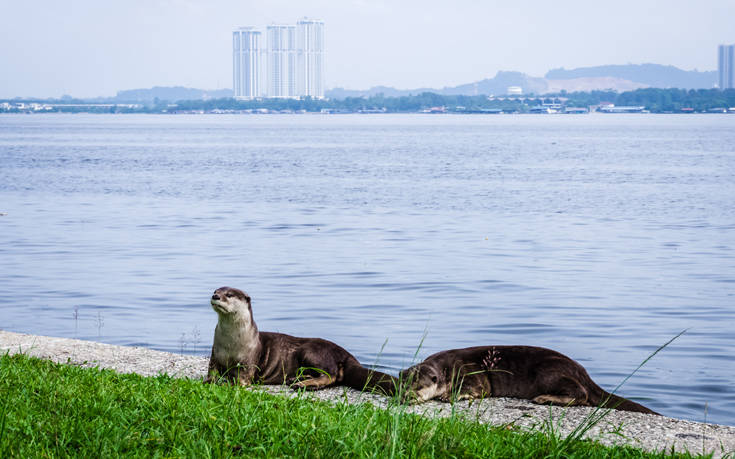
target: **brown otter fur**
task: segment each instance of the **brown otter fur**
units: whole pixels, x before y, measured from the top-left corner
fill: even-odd
[[[643,413],[658,414],[639,404],[606,392],[595,383],[582,366],[565,355],[549,349],[526,346],[481,346],[440,352],[430,356],[422,362],[401,372],[400,380],[409,383],[408,393],[415,401],[424,401],[435,398],[448,402],[455,398],[511,397],[527,399],[540,404],[599,406]]]
[[[235,288],[221,287],[215,291],[211,299],[211,305],[218,315],[209,367],[207,382],[215,382],[221,377],[240,385],[259,384],[289,384],[294,387],[315,390],[334,385],[343,385],[360,390],[375,389],[388,394],[394,393],[397,381],[392,376],[365,368],[346,350],[333,342],[318,338],[301,338],[279,333],[259,332],[252,315],[251,298],[244,292]]]

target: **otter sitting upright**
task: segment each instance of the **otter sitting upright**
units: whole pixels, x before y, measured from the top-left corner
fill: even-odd
[[[401,372],[400,380],[408,384],[407,395],[419,402],[437,398],[443,401],[490,397],[511,397],[527,399],[539,404],[598,406],[651,414],[659,414],[639,404],[605,391],[596,384],[581,365],[563,354],[549,349],[527,346],[481,346],[439,352],[430,356],[422,362]]]
[[[353,355],[335,343],[319,338],[301,338],[279,333],[259,332],[253,319],[250,296],[237,288],[221,287],[216,290],[211,299],[211,305],[218,315],[209,367],[209,374],[205,382],[216,382],[219,376],[241,385],[256,383],[267,384],[289,384],[295,387],[316,390],[335,385],[344,385],[358,390],[377,389],[388,394],[393,394],[396,387],[395,377],[363,367]]]

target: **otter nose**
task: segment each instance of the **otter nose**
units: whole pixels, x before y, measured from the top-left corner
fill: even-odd
[[[216,293],[212,295],[212,300],[220,300],[220,296]]]

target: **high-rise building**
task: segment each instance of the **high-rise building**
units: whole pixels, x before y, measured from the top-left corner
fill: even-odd
[[[304,97],[323,98],[325,82],[324,63],[325,48],[324,37],[324,22],[316,20],[310,20],[306,18],[297,22],[296,29],[297,69],[296,76],[297,80],[296,89],[298,95]]]
[[[262,64],[261,33],[252,27],[242,27],[233,32],[233,88],[235,98],[250,99],[262,96]]]
[[[735,88],[735,45],[719,45],[718,50],[718,62],[719,84],[719,89],[730,89]]]
[[[266,39],[267,43],[266,52],[267,72],[266,79],[266,93],[268,97],[289,98],[297,96],[296,85],[296,69],[297,65],[296,42],[296,27],[292,25],[271,25],[266,28]]]

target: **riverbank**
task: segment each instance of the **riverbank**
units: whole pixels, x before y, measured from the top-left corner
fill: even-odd
[[[3,354],[0,361],[0,457],[167,457],[373,457],[377,458],[472,457],[608,457],[622,459],[661,458],[663,454],[648,453],[631,447],[609,447],[593,442],[563,439],[547,432],[524,432],[514,426],[493,426],[467,421],[460,417],[433,418],[405,413],[405,405],[394,404],[385,410],[369,404],[319,401],[302,392],[288,397],[233,386],[201,384],[201,380],[166,376],[145,377],[132,373],[122,374],[109,370],[61,364],[20,354]]]
[[[154,376],[164,373],[176,378],[200,379],[206,374],[207,358],[167,353],[143,348],[118,346],[86,341],[21,334],[0,330],[0,352],[19,353],[78,366],[110,369],[120,373],[133,373],[145,376]],[[627,445],[653,452],[666,451],[689,452],[693,454],[713,453],[715,458],[735,453],[735,427],[701,423],[670,418],[618,411],[612,411],[586,433],[585,437],[609,446]],[[511,425],[523,429],[548,431],[550,422],[557,434],[563,437],[570,434],[594,409],[584,407],[552,408],[535,405],[523,400],[502,398],[492,398],[478,402],[459,402],[453,405],[435,402],[406,407],[405,412],[431,417],[463,416],[470,420],[489,425]],[[368,403],[381,408],[387,407],[390,402],[388,398],[340,387],[307,394],[315,399],[331,402]],[[263,391],[293,397],[296,393],[280,386],[262,386]]]

